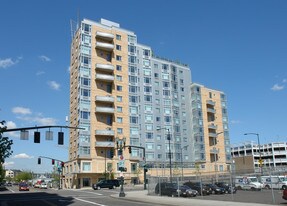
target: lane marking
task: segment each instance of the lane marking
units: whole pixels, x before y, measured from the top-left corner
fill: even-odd
[[[76,200],[88,203],[95,205],[102,206],[107,206],[102,204],[101,204],[89,201],[78,198],[75,198]]]

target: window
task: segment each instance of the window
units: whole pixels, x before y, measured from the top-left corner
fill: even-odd
[[[136,57],[134,56],[128,56],[128,59],[130,63],[136,63]]]
[[[116,45],[116,50],[122,51],[121,50],[121,45]]]
[[[143,49],[145,50],[143,50],[143,55],[146,56],[150,56],[150,50]]]
[[[158,68],[158,64],[154,64],[154,68],[157,69]]]
[[[128,51],[131,53],[135,53],[136,49],[136,47],[132,45],[128,45]]]
[[[151,78],[147,77],[144,77],[144,83],[148,83],[147,84],[151,83]]]
[[[163,95],[166,96],[170,96],[170,91],[168,90],[163,90]]]
[[[90,112],[82,111],[81,112],[81,117],[82,119],[86,119],[89,120],[90,118]]]
[[[122,86],[117,85],[117,91],[122,91]]]
[[[138,101],[138,97],[136,96],[130,96],[129,98],[130,102],[135,103],[139,102]]]
[[[163,83],[163,87],[168,88],[169,88],[169,82],[164,81]]]
[[[89,162],[83,162],[82,165],[82,171],[91,171],[91,163]]]
[[[122,76],[120,75],[116,75],[116,79],[119,81],[122,81]]]
[[[145,126],[147,131],[152,131],[153,129],[153,125],[151,124],[146,124]]]
[[[155,149],[154,148],[154,143],[146,143],[146,149],[151,150]]]
[[[117,102],[122,102],[122,96],[117,96]]]
[[[81,85],[88,86],[90,86],[90,79],[81,77]]]
[[[134,66],[129,66],[129,72],[134,73],[138,72],[137,71],[137,68]]]
[[[154,76],[157,80],[159,78],[159,74],[158,73],[154,73]]]
[[[116,55],[116,60],[118,61],[122,61],[122,57],[120,55]]]
[[[156,121],[159,122],[160,121],[160,117],[156,117]]]
[[[123,109],[122,107],[118,106],[117,107],[117,112],[118,112],[122,113]]]
[[[117,117],[117,123],[123,123],[123,118],[121,117]]]
[[[152,102],[152,96],[150,95],[144,95],[144,100],[147,102]]]
[[[117,128],[117,133],[119,134],[123,134],[123,128]]]
[[[134,106],[130,106],[129,111],[130,109],[130,114],[137,114],[138,112],[138,108]]]
[[[209,98],[212,98],[212,94],[213,93],[209,92]]]
[[[117,34],[116,33],[116,38],[117,40],[121,40],[121,35]]]
[[[146,139],[153,139],[153,133],[149,132],[147,132],[146,135]]]
[[[116,65],[116,70],[118,71],[122,71],[122,66],[118,65]]]
[[[131,172],[136,172],[137,170],[137,163],[131,163]]]
[[[150,105],[145,105],[144,109],[145,107],[145,111],[150,112],[152,112],[152,106]]]
[[[162,145],[157,145],[157,150],[161,150],[162,149]]]
[[[133,93],[137,93],[137,86],[129,86],[129,92]]]
[[[158,95],[159,95],[159,90],[155,90],[155,94]]]
[[[134,116],[130,116],[130,123],[137,124],[138,122],[138,117]]]
[[[145,120],[148,121],[152,121],[153,120],[153,116],[150,114],[146,114],[145,116]]]
[[[164,117],[165,121],[166,122],[168,123],[171,122],[171,117],[170,116],[166,116]]]
[[[81,95],[85,97],[90,97],[90,90],[88,89],[81,89]]]
[[[144,92],[146,92],[150,93],[152,91],[151,86],[144,86]]]

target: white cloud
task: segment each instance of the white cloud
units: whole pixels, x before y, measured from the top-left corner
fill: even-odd
[[[52,60],[48,57],[44,55],[42,55],[38,57],[43,61],[48,62]]]
[[[70,65],[67,69],[67,72],[70,73],[71,69]]]
[[[31,114],[32,113],[30,109],[29,108],[19,107],[14,107],[12,110],[12,112],[16,114],[20,114],[24,115]]]
[[[21,153],[16,155],[12,158],[19,159],[31,159],[35,157],[31,156],[30,156],[25,153]]]
[[[274,86],[270,89],[274,91],[279,91],[284,89],[284,85],[281,85],[281,86],[277,84],[273,85]]]
[[[45,74],[45,72],[43,71],[39,71],[35,74],[38,76]]]
[[[287,83],[287,79],[283,79],[282,81],[283,83]]]
[[[21,58],[22,60],[22,57],[20,58],[21,57],[17,58],[18,59],[14,61],[10,58],[2,59],[0,59],[0,68],[7,68],[12,66],[18,63]]]
[[[231,122],[229,123],[234,124],[240,124],[242,122],[239,120],[231,120]]]
[[[12,161],[8,162],[4,162],[3,165],[5,167],[12,167],[15,163]]]
[[[49,85],[51,89],[55,90],[59,90],[60,86],[61,85],[54,81],[49,81],[48,84]]]
[[[23,121],[29,122],[30,124],[43,125],[56,125],[57,120],[53,118],[47,117],[36,116],[32,117],[26,116],[21,116],[23,117],[19,117],[17,118]]]
[[[15,123],[11,121],[7,121],[6,124],[6,125],[8,129],[12,129],[17,128],[16,123]]]

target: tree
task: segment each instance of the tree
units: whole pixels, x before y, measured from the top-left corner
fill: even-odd
[[[20,172],[15,178],[16,181],[18,182],[31,180],[32,178],[32,173],[31,172],[23,171],[25,172]]]
[[[5,171],[1,163],[0,165],[0,182],[4,182],[3,181],[5,178]]]
[[[9,138],[8,137],[4,137],[2,136],[3,132],[7,129],[7,127],[3,125],[5,125],[5,121],[1,121],[0,124],[0,163],[1,165],[5,162],[5,158],[7,158],[11,156],[13,152],[11,149],[12,143],[13,145],[13,140],[9,140]]]

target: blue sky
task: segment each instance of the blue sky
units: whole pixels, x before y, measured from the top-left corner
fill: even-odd
[[[256,136],[243,136],[247,132],[259,133],[261,142],[286,141],[287,87],[287,1],[282,0],[240,0],[236,1],[224,0],[179,0],[175,1],[161,0],[150,0],[142,1],[126,0],[122,1],[112,0],[107,2],[87,0],[83,1],[30,0],[26,1],[2,0],[0,5],[0,23],[1,27],[0,50],[0,84],[1,88],[0,107],[0,120],[6,120],[9,128],[28,127],[38,125],[66,125],[65,118],[69,113],[69,68],[71,35],[70,20],[87,18],[97,21],[102,18],[120,23],[121,27],[133,31],[137,34],[139,43],[151,46],[155,54],[188,64],[191,68],[193,81],[214,89],[224,91],[228,99],[229,125],[232,144],[252,140],[257,141]],[[52,171],[51,160],[42,160],[42,165],[37,165],[37,156],[47,156],[66,161],[68,157],[68,130],[64,130],[65,134],[65,146],[57,146],[56,135],[53,141],[46,141],[43,136],[45,129],[43,132],[40,144],[34,144],[31,137],[28,141],[19,140],[19,133],[7,134],[14,141],[12,158],[6,159],[5,168],[29,169],[39,172]]]

